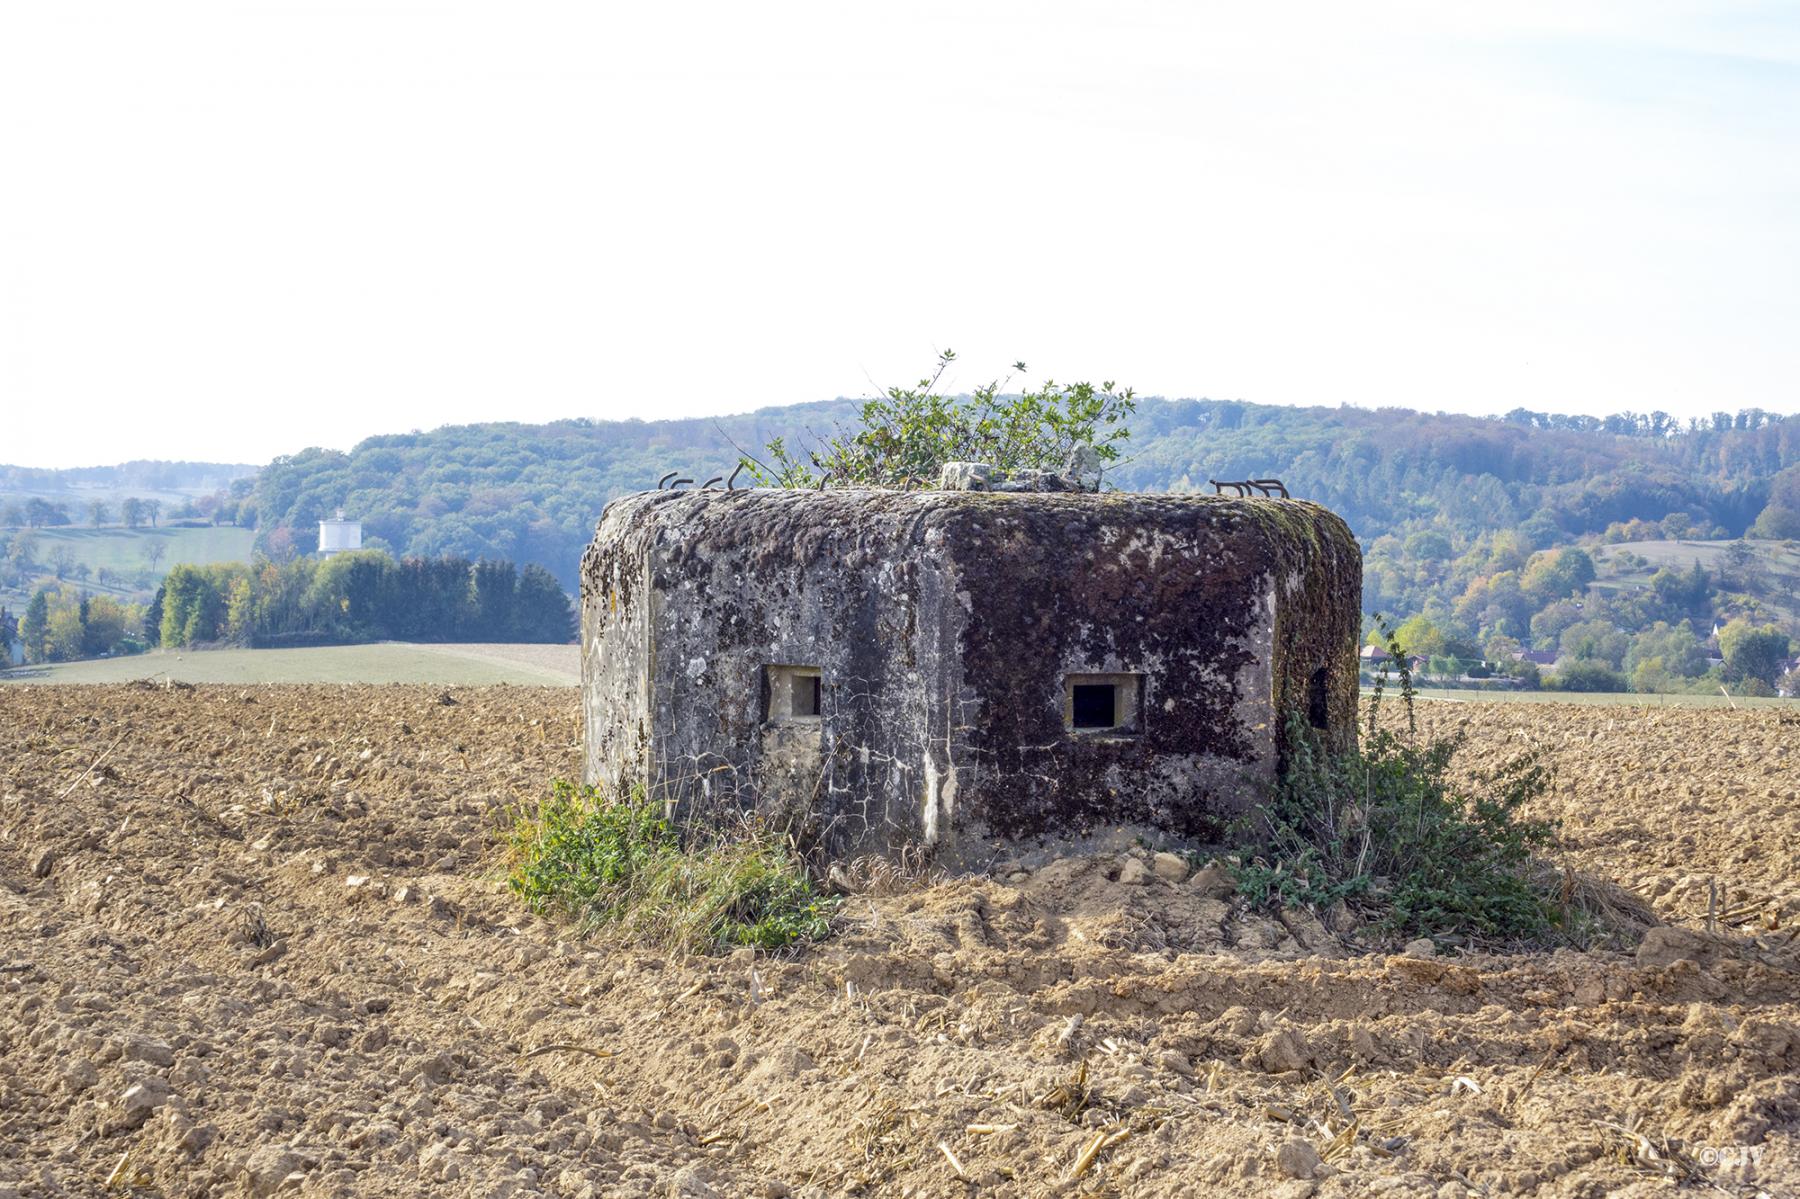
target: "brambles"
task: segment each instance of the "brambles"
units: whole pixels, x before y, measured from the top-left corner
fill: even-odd
[[[984,462],[1005,475],[1024,469],[1062,470],[1076,448],[1091,450],[1102,466],[1118,459],[1136,403],[1133,391],[1110,382],[1061,384],[1051,380],[1013,395],[1002,392],[1009,380],[996,380],[977,387],[967,396],[947,395],[937,390],[945,372],[956,359],[954,351],[944,350],[931,376],[908,388],[892,387],[858,405],[855,429],[822,439],[810,450],[792,448],[779,436],[766,445],[767,462],[745,454],[743,461],[761,485],[794,488],[822,485],[903,487],[918,482],[935,487],[943,464],[954,461]],[[1013,368],[1023,374],[1027,367],[1020,361]]]
[[[1361,746],[1333,753],[1297,715],[1290,729],[1291,750],[1287,774],[1258,816],[1259,855],[1232,867],[1239,892],[1254,904],[1327,908],[1341,901],[1371,917],[1378,931],[1397,937],[1458,935],[1504,941],[1540,941],[1568,933],[1564,912],[1534,880],[1533,853],[1552,840],[1553,825],[1521,816],[1522,806],[1548,789],[1548,769],[1531,753],[1460,784],[1451,779],[1451,763],[1463,744],[1462,735],[1423,738],[1418,734],[1410,672],[1401,668],[1401,693],[1406,719],[1404,731],[1380,727],[1378,718],[1383,685],[1378,685]]]
[[[549,797],[533,811],[515,810],[508,836],[511,858],[508,884],[535,911],[573,916],[587,933],[611,926],[638,938],[694,951],[744,945],[776,950],[800,941],[823,939],[835,902],[817,892],[804,868],[775,836],[755,824],[684,848],[682,836],[656,805],[636,794],[623,798],[558,780]]]

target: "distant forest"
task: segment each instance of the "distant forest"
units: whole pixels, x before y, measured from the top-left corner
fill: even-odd
[[[1433,528],[1455,540],[1517,527],[1540,549],[1633,520],[1661,522],[1672,513],[1686,513],[1696,533],[1746,536],[1777,498],[1778,483],[1800,491],[1800,418],[1749,410],[1680,425],[1661,413],[1594,418],[1516,411],[1498,419],[1423,414],[1401,409],[1293,408],[1228,401],[1151,399],[1141,402],[1123,462],[1108,477],[1121,490],[1210,490],[1207,480],[1279,475],[1296,495],[1326,504],[1344,516],[1367,546],[1379,537]],[[541,564],[573,591],[580,554],[606,501],[677,471],[699,483],[731,471],[738,446],[757,450],[771,438],[830,431],[851,416],[851,403],[838,400],[712,420],[479,424],[370,438],[348,453],[314,449],[278,459],[262,470],[248,504],[263,549],[275,556],[311,548],[318,520],[340,507],[363,521],[366,540],[396,553],[501,558]],[[1771,536],[1800,537],[1800,495],[1787,495],[1762,529]]]
[[[1684,540],[1756,539],[1770,546],[1800,537],[1800,419],[1752,409],[1681,423],[1661,413],[1576,417],[1520,409],[1499,418],[1428,414],[1399,409],[1293,408],[1230,401],[1142,400],[1111,484],[1129,491],[1210,491],[1209,479],[1280,476],[1295,496],[1320,501],[1344,516],[1365,546],[1364,609],[1393,621],[1423,671],[1438,678],[1590,690],[1714,691],[1722,684],[1753,694],[1794,690],[1790,644],[1800,643],[1790,559],[1740,547],[1727,569],[1702,570],[1676,553]],[[315,449],[277,460],[262,471],[242,507],[257,521],[259,549],[278,560],[310,547],[317,519],[340,507],[363,521],[366,543],[403,554],[503,558],[542,565],[573,592],[581,552],[606,501],[675,472],[699,485],[731,471],[741,449],[757,452],[773,437],[800,446],[849,422],[855,406],[839,400],[715,420],[487,424],[368,439],[347,454]],[[1666,569],[1638,554],[1604,554],[1607,544],[1654,542]]]
[[[1527,653],[1546,669],[1545,685],[1651,689],[1710,689],[1751,678],[1781,690],[1800,628],[1800,418],[1751,409],[1682,422],[1658,412],[1591,418],[1520,409],[1494,418],[1338,407],[1291,408],[1234,401],[1144,399],[1108,482],[1128,491],[1211,491],[1209,480],[1279,476],[1296,497],[1318,501],[1344,516],[1365,546],[1364,610],[1406,623],[1408,649],[1460,678],[1539,672],[1514,665]],[[698,485],[731,472],[741,449],[758,453],[773,437],[801,447],[852,422],[856,404],[842,399],[715,419],[480,424],[369,438],[347,453],[314,448],[274,460],[252,478],[203,464],[128,464],[105,482],[190,486],[210,469],[225,481],[170,516],[254,527],[259,555],[280,564],[312,551],[318,521],[340,507],[364,524],[364,545],[396,556],[535,563],[573,593],[580,556],[606,502],[674,472]],[[68,473],[0,468],[0,490],[28,479],[46,494]],[[1735,621],[1761,641],[1727,638],[1748,665],[1729,663],[1715,629]],[[1728,559],[1718,558],[1719,542],[1741,540]],[[1645,543],[1641,554],[1611,552],[1625,543]]]

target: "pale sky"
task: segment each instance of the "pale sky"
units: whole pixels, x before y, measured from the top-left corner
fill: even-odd
[[[1129,382],[1142,394],[1472,411],[1800,409],[1800,5],[1732,3],[1053,3],[510,3],[0,0],[0,462],[70,466],[148,457],[258,462],[314,444],[346,448],[366,435],[477,420],[694,416],[852,394],[917,377],[946,344],[963,358],[954,382],[973,386],[1021,357],[1039,374]]]

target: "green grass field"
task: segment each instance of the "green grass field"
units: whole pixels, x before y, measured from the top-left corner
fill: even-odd
[[[30,531],[35,543],[32,556],[45,576],[52,574],[58,556],[67,552],[70,565],[84,564],[90,572],[87,579],[69,579],[84,590],[124,598],[142,598],[175,564],[203,565],[250,561],[254,530],[234,527],[127,529],[122,527],[84,528],[71,526]],[[31,588],[21,592],[0,591],[0,603],[22,610]],[[102,584],[96,576],[103,567],[121,576],[118,581]],[[152,546],[161,546],[161,557],[152,569],[149,553]]]
[[[432,644],[386,642],[367,645],[289,649],[158,652],[134,656],[0,670],[0,684],[112,684],[136,681],[237,684],[273,683],[491,685],[576,686],[580,681],[579,650],[575,645]]]
[[[1722,563],[1725,551],[1732,541],[1659,540],[1610,544],[1596,547],[1595,554],[1598,561],[1627,551],[1647,560],[1652,571],[1665,565],[1687,568],[1696,560],[1707,570],[1717,569]],[[1780,574],[1800,573],[1800,546],[1793,542],[1782,542],[1753,540],[1745,542],[1766,568]]]
[[[1595,547],[1594,555],[1602,576],[1593,586],[1600,591],[1616,591],[1646,586],[1655,571],[1665,566],[1685,571],[1697,561],[1704,569],[1728,580],[1730,590],[1745,591],[1767,604],[1770,610],[1789,621],[1800,620],[1800,544],[1792,542],[1746,541],[1757,561],[1747,577],[1729,567],[1725,557],[1729,541],[1677,541],[1665,540],[1614,544]],[[1618,560],[1626,552],[1646,560],[1647,566],[1622,571]]]
[[[1767,698],[1732,697],[1729,701],[1724,695],[1680,695],[1530,691],[1487,691],[1423,687],[1418,690],[1420,700],[1459,702],[1546,703],[1634,707],[1784,707],[1800,714],[1800,700]],[[1389,686],[1386,698],[1391,701],[1396,696],[1396,688]]]
[[[149,547],[160,544],[164,553],[155,571],[164,573],[177,564],[201,565],[250,561],[254,530],[223,526],[194,528],[86,528],[68,527],[37,530],[36,560],[49,564],[58,547],[67,546],[77,560],[96,572],[102,567],[128,574],[149,570]]]

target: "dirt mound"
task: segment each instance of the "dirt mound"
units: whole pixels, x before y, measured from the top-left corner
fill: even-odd
[[[1642,892],[1669,923],[1632,950],[1440,957],[1351,951],[1321,921],[1241,913],[1216,873],[1146,854],[1077,857],[844,901],[840,935],[789,960],[689,959],[570,940],[564,927],[527,917],[500,886],[494,829],[499,812],[577,769],[577,698],[563,690],[386,688],[119,688],[0,690],[0,1161],[0,1194],[212,1194],[574,1196],[1648,1194],[1688,1175],[1724,1194],[1793,1193],[1800,1168],[1800,987],[1792,930],[1800,865],[1794,729],[1772,712],[1629,712],[1577,707],[1427,706],[1430,723],[1471,722],[1471,765],[1537,744],[1559,772],[1544,812],[1564,822],[1563,865]]]

